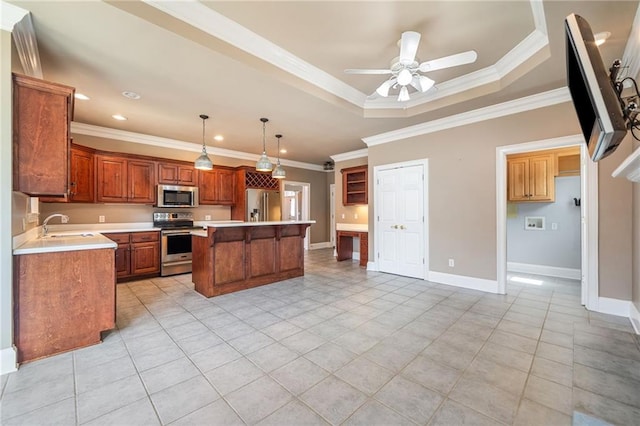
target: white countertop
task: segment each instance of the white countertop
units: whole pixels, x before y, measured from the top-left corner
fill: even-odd
[[[281,225],[310,224],[316,223],[315,220],[310,220],[306,221],[273,221],[253,222],[231,221],[209,222],[202,222],[203,230],[195,230],[191,231],[191,235],[203,237],[207,237],[207,228],[210,227],[220,228],[237,227],[262,226]]]
[[[336,230],[341,231],[367,232],[368,234],[368,224],[360,224],[340,223],[336,223]]]
[[[51,232],[48,237],[31,239],[13,250],[13,255],[20,255],[42,253],[72,251],[79,250],[106,249],[116,249],[118,244],[99,233],[92,233],[90,232],[82,233],[75,231],[69,231],[65,233],[57,233]]]
[[[136,223],[82,224],[61,224],[49,225],[48,238],[40,238],[42,227],[34,228],[13,238],[13,254],[16,255],[40,253],[108,248],[116,248],[117,244],[101,234],[106,233],[157,231],[161,229],[153,227],[153,222]],[[95,234],[90,236],[83,236],[77,234]],[[60,237],[49,237],[52,235],[60,235]]]

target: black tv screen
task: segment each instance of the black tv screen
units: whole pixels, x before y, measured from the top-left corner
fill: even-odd
[[[566,53],[567,63],[567,82],[582,131],[588,147],[589,154],[593,161],[598,161],[613,153],[625,136],[627,131],[626,121],[621,108],[618,94],[602,60],[598,47],[595,42],[593,33],[587,21],[579,15],[571,14],[565,18],[565,27],[567,39]]]

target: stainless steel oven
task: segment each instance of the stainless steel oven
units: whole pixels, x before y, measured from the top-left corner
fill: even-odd
[[[193,214],[188,212],[174,213],[166,213],[156,212],[154,215],[154,226],[161,228],[161,275],[165,276],[192,272],[192,255],[191,236],[190,232],[193,228]]]
[[[168,229],[161,231],[161,275],[164,276],[191,272],[192,268],[192,259],[191,238],[190,230]]]

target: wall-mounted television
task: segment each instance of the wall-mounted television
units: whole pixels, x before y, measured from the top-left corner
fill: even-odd
[[[627,123],[622,110],[620,98],[615,88],[614,81],[616,73],[608,74],[595,41],[591,28],[587,21],[579,15],[571,14],[565,18],[565,27],[567,39],[566,52],[567,82],[582,131],[588,147],[589,154],[593,161],[598,161],[613,153],[627,133]]]

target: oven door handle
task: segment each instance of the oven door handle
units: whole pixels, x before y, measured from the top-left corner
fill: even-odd
[[[188,260],[184,261],[179,261],[163,262],[164,265],[172,265],[170,266],[180,265],[191,264],[192,262],[191,260]]]

